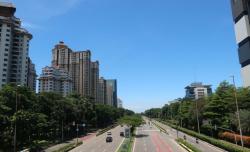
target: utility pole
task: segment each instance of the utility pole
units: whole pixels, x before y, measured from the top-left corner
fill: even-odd
[[[16,120],[17,122],[17,118],[15,121],[14,130],[14,144],[13,142],[14,146],[14,152],[18,151],[17,150],[17,124]],[[18,90],[17,90],[20,85],[17,85],[16,88],[16,95],[15,108],[15,112],[17,112],[18,106]]]
[[[197,122],[198,132],[200,135],[200,127],[199,123],[198,110],[198,105],[197,101],[198,103],[197,99],[195,100],[196,104],[196,116]]]
[[[233,80],[234,89],[234,93],[236,106],[236,113],[238,121],[239,128],[241,140],[241,144],[243,148],[244,146],[244,141],[243,143],[242,133],[241,124],[239,110],[238,105],[237,92],[235,83],[234,76],[231,76]]]
[[[17,119],[15,120],[14,131],[14,152],[18,151],[16,149],[16,138],[17,134],[16,136],[17,132],[17,122],[16,124]],[[15,112],[17,112],[17,108],[18,100],[17,102],[18,98],[17,87],[16,89],[16,95],[15,108]]]

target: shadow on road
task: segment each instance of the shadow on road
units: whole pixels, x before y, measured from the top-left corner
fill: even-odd
[[[143,134],[139,134],[134,136],[137,138],[149,137],[148,136],[150,135]]]

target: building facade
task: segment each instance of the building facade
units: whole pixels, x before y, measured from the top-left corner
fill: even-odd
[[[32,35],[25,29],[21,27],[21,19],[17,18],[14,16],[16,9],[11,3],[0,2],[0,88],[1,90],[2,86],[8,83],[14,83],[20,85],[26,86],[28,82],[28,67],[29,47],[29,43],[32,38]]]
[[[233,15],[233,19],[235,24],[234,26],[236,38],[236,41],[238,45],[238,49],[239,61],[241,65],[241,73],[243,81],[243,86],[245,87],[249,87],[250,85],[250,18],[249,14],[250,10],[250,1],[248,0],[231,0],[232,11]]]
[[[66,45],[62,42],[60,42],[60,43],[56,45],[54,49],[52,51],[52,67],[63,69],[68,72],[72,79],[73,83],[73,90],[77,93],[83,96],[91,96],[91,53],[89,50],[83,51],[74,52]]]
[[[97,102],[98,86],[99,76],[99,62],[97,61],[93,62],[91,62],[91,97],[95,100],[93,101]]]
[[[37,76],[35,68],[35,63],[34,65],[29,57],[28,60],[28,72],[27,76],[28,74],[27,81],[27,86],[32,90],[35,92],[36,90],[36,82]]]
[[[117,100],[118,105],[117,103],[117,107],[119,108],[123,108],[123,103],[121,99],[119,97]]]
[[[39,93],[44,92],[53,92],[63,95],[61,96],[66,96],[72,93],[72,80],[68,73],[68,72],[63,69],[61,69],[47,66],[42,69],[42,73],[39,78]]]
[[[194,99],[196,100],[202,98],[209,96],[212,94],[212,90],[211,85],[204,85],[200,82],[194,82],[196,83],[191,83],[189,86],[185,87],[186,91],[186,94],[185,98]]]
[[[107,97],[107,102],[108,104],[113,106],[116,107],[117,107],[117,80],[113,79],[108,79],[110,80],[106,80]]]
[[[106,87],[106,81],[102,76],[100,79],[99,77],[97,89],[98,90],[97,97],[97,103],[102,104],[107,104],[106,99],[106,93],[107,95],[106,90],[107,90]]]

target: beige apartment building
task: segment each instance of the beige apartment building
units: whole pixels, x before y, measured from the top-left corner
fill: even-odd
[[[11,3],[0,2],[0,88],[1,90],[2,86],[8,83],[14,83],[20,85],[27,86],[28,82],[28,68],[29,49],[29,43],[32,38],[32,35],[25,29],[21,27],[21,19],[17,18],[14,16],[16,9]],[[32,87],[35,88],[35,86]],[[34,85],[36,84],[31,84]]]
[[[72,79],[73,85],[73,90],[77,93],[83,96],[91,96],[91,53],[89,50],[83,51],[73,52],[68,46],[63,43],[65,42],[59,42],[59,44],[55,45],[54,49],[52,51],[52,67],[57,67],[55,68],[63,69],[68,72]]]
[[[72,80],[68,73],[63,69],[56,68],[54,67],[49,67],[47,66],[42,69],[42,73],[39,78],[39,93],[44,92],[55,92],[65,97],[71,93],[72,93]]]

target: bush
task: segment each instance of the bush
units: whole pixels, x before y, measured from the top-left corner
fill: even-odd
[[[110,126],[108,126],[108,127],[103,129],[99,131],[97,131],[99,132],[95,135],[98,136],[108,131],[109,130],[118,126],[118,124],[114,124]]]
[[[178,141],[176,142],[183,144],[194,152],[201,152],[201,151],[186,141],[180,138],[179,138],[175,140]]]
[[[235,136],[236,138],[237,143],[241,143],[241,136],[239,134],[235,134],[230,132],[225,132],[221,134],[219,134],[219,136],[221,139],[229,141],[234,143],[235,141]],[[250,137],[248,136],[242,136],[244,144],[245,145],[249,147],[250,145]]]
[[[42,141],[38,140],[34,140],[36,141],[33,141],[30,147],[30,152],[38,152],[42,151],[43,147],[47,146],[49,143],[49,142],[45,140],[40,140]]]
[[[183,128],[178,127],[175,125],[168,123],[164,121],[161,121],[161,122],[166,124],[171,127],[179,130],[194,137],[196,137],[211,144],[221,148],[228,151],[229,152],[250,152],[250,149],[246,148],[242,148],[242,147],[228,142],[226,141],[215,139],[205,135],[197,133],[198,132],[193,131]]]

